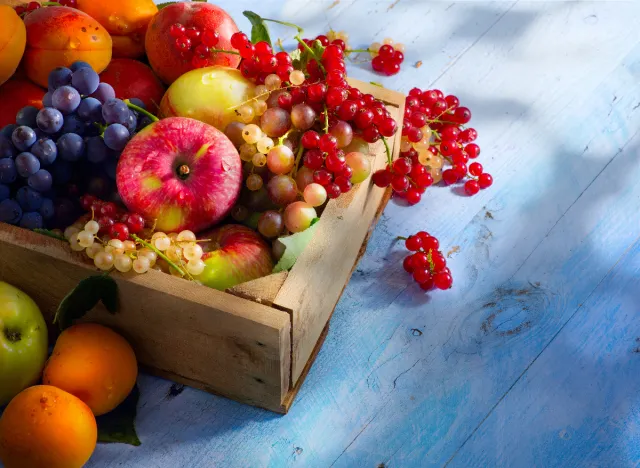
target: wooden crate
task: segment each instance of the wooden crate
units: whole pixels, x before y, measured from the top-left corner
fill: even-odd
[[[130,339],[142,367],[151,373],[239,401],[282,413],[288,411],[326,335],[329,319],[366,245],[374,226],[390,197],[390,192],[374,186],[369,179],[349,193],[327,204],[312,240],[291,270],[251,281],[222,292],[156,271],[141,275],[112,274],[119,286],[120,311],[112,316],[100,305],[84,319],[109,325]],[[97,272],[81,254],[72,252],[65,243],[36,233],[0,223],[0,278],[24,290],[39,304],[49,324],[60,301],[82,279]],[[355,80],[350,84],[381,99],[395,118],[401,122],[404,110],[404,95]],[[386,158],[383,143],[371,145],[373,170],[384,168]],[[390,143],[395,158],[399,152],[400,137],[399,133]]]

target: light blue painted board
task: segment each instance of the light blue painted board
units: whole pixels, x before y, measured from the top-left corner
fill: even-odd
[[[571,315],[571,308],[586,297],[632,240],[635,228],[623,208],[637,205],[637,192],[620,199],[604,188],[583,194],[595,205],[588,218],[567,210],[634,134],[640,121],[633,108],[640,98],[636,84],[639,59],[638,6],[632,3],[534,3],[432,3],[403,0],[397,2],[350,2],[310,2],[266,3],[247,7],[265,15],[297,21],[316,35],[328,28],[349,29],[353,43],[362,46],[388,35],[410,44],[406,65],[422,60],[421,68],[408,67],[396,78],[384,79],[357,67],[354,76],[406,91],[417,83],[424,88],[432,83],[470,103],[484,152],[482,162],[497,178],[493,189],[473,198],[458,198],[445,188],[432,190],[422,205],[409,209],[390,204],[355,275],[335,313],[328,339],[289,416],[281,417],[189,389],[174,398],[167,398],[168,382],[143,376],[139,423],[143,447],[100,446],[90,466],[330,466],[374,466],[382,462],[398,466],[421,466],[444,463],[460,446]],[[522,333],[485,341],[482,353],[472,347],[484,319],[478,306],[520,269],[515,281],[518,287],[533,277],[549,290],[548,281],[563,292],[563,300],[549,317],[538,316],[536,324]],[[462,250],[450,260],[456,287],[450,292],[425,296],[413,287],[399,267],[400,249],[389,249],[395,235],[426,227],[441,239],[445,251],[456,245]],[[602,174],[613,174],[605,188],[622,186],[635,167],[619,169],[614,163]],[[235,18],[248,2],[227,5]],[[536,293],[531,301],[539,307],[547,297]],[[591,248],[594,238],[608,244],[600,250]],[[575,272],[587,272],[578,283]],[[514,307],[518,297],[508,299]],[[494,219],[484,219],[488,210]]]
[[[456,455],[450,466],[462,467],[477,466],[587,466],[618,467],[637,466],[640,461],[640,399],[637,392],[640,387],[640,319],[638,309],[640,298],[640,242],[636,242],[561,331],[544,353],[539,357],[494,410],[480,428]]]

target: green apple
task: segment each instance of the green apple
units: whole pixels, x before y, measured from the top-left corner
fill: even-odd
[[[47,358],[48,344],[48,337],[46,324],[40,310],[34,301],[22,291],[0,280],[0,407],[6,404],[16,395],[24,389],[38,381]]]

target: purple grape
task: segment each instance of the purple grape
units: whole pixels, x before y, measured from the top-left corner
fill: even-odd
[[[18,126],[14,131],[12,135],[12,141],[15,147],[21,152],[28,151],[35,142],[37,137],[33,129],[29,127],[25,126]]]
[[[20,227],[31,230],[36,229],[42,229],[43,225],[43,219],[39,212],[28,212],[23,214],[22,218],[19,224]]]
[[[28,179],[28,184],[32,189],[42,193],[49,191],[51,188],[53,183],[52,176],[48,171],[44,169],[40,169],[39,171],[32,175]]]
[[[91,67],[82,67],[73,73],[71,83],[74,88],[82,95],[89,95],[96,91],[100,83],[100,79],[97,73]]]
[[[49,91],[43,96],[42,103],[44,107],[53,107],[52,99],[53,91]]]
[[[6,223],[15,225],[19,223],[22,216],[22,210],[19,205],[15,200],[11,199],[6,199],[0,202],[0,222],[4,222]]]
[[[138,120],[138,125],[137,130],[139,131],[141,130],[152,123],[153,123],[151,119],[147,116],[143,116],[142,118]]]
[[[35,155],[40,161],[41,165],[46,166],[50,165],[56,160],[57,154],[57,148],[55,143],[50,139],[40,139],[31,147],[31,153]]]
[[[105,144],[104,139],[98,136],[87,139],[86,145],[87,159],[91,162],[95,164],[101,163],[106,160],[109,155],[110,151]]]
[[[78,210],[75,204],[70,200],[66,198],[60,198],[55,201],[55,223],[56,225],[65,227],[70,225],[77,219],[78,215]]]
[[[76,89],[71,86],[62,86],[54,91],[52,98],[53,106],[65,115],[73,113],[79,106],[81,99],[80,93]]]
[[[49,91],[53,91],[63,86],[70,85],[72,76],[72,71],[65,67],[58,67],[51,71],[48,77],[48,83]]]
[[[53,201],[49,198],[45,198],[42,200],[42,204],[38,211],[40,213],[44,220],[48,220],[52,219],[55,214],[55,209]]]
[[[58,132],[62,127],[64,123],[64,117],[60,111],[54,108],[50,107],[46,107],[39,111],[36,119],[38,128],[44,132],[48,134],[53,134]]]
[[[10,187],[4,184],[0,184],[0,201],[2,201],[10,197]]]
[[[71,71],[74,72],[78,71],[82,68],[88,68],[92,69],[91,65],[86,62],[82,61],[75,61],[70,67]]]
[[[137,118],[134,112],[130,111],[129,116],[127,120],[124,124],[124,125],[132,136],[135,132],[137,127]]]
[[[98,122],[102,121],[102,103],[97,99],[92,97],[88,97],[83,99],[79,106],[77,110],[77,115],[83,120],[87,122]]]
[[[29,152],[23,152],[18,155],[15,160],[15,166],[19,176],[26,178],[35,173],[40,169],[40,161],[36,156]]]
[[[73,168],[72,164],[68,162],[61,159],[57,159],[55,163],[51,165],[49,169],[56,184],[57,185],[65,185],[71,180],[73,172]]]
[[[0,135],[0,159],[5,158],[14,158],[18,153],[12,142],[11,137],[8,137]]]
[[[16,129],[18,125],[13,124],[9,124],[1,129],[0,132],[0,137],[4,136],[5,137],[10,139],[14,130]]]
[[[99,100],[103,105],[110,99],[115,98],[115,92],[112,86],[106,83],[99,83],[97,90],[90,96]]]
[[[113,98],[115,99],[110,99],[103,104],[102,110],[102,114],[104,121],[108,124],[115,124],[115,123],[124,125],[129,117],[130,113],[129,109],[123,100]]]
[[[129,132],[125,126],[117,123],[111,125],[105,130],[104,135],[104,142],[107,147],[113,150],[118,151],[122,151],[127,144],[130,138]]]
[[[10,184],[16,181],[17,177],[17,172],[14,160],[9,158],[0,159],[0,183],[6,184]]]
[[[84,140],[80,135],[73,133],[65,133],[58,139],[56,144],[59,156],[64,160],[72,162],[78,161],[83,155],[85,148]]]
[[[35,128],[36,124],[36,117],[39,111],[36,107],[30,106],[26,106],[18,111],[16,115],[16,121],[17,125],[22,125],[30,127]]]
[[[64,117],[64,123],[60,131],[63,133],[74,133],[79,135],[83,135],[85,131],[86,127],[85,122],[81,120],[79,116],[75,114],[71,114]]]
[[[42,204],[43,200],[43,196],[38,192],[26,186],[22,186],[17,192],[15,198],[24,212],[25,211],[34,211],[39,210]]]

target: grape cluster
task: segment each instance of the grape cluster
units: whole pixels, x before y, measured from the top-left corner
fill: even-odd
[[[174,40],[173,44],[175,49],[180,52],[181,56],[185,61],[189,61],[194,68],[200,68],[208,66],[212,53],[218,52],[215,48],[220,41],[220,35],[215,31],[207,28],[203,29],[193,26],[186,26],[180,23],[176,23],[171,26],[169,31],[171,36]]]
[[[73,251],[84,251],[99,269],[107,271],[113,268],[124,273],[131,271],[138,273],[145,273],[153,267],[180,276],[180,272],[171,266],[164,257],[189,275],[195,277],[204,271],[205,265],[202,259],[204,252],[201,246],[197,244],[196,235],[192,232],[187,230],[177,233],[152,232],[152,230],[145,227],[144,219],[138,214],[125,212],[112,203],[103,201],[89,195],[81,197],[81,205],[90,213],[65,230],[64,235]],[[148,241],[136,236],[149,236]]]
[[[115,98],[115,92],[110,85],[100,82],[98,74],[85,62],[76,62],[70,68],[60,67],[53,70],[48,77],[48,91],[43,98],[44,109],[39,110],[31,106],[21,109],[16,116],[16,124],[9,125],[0,130],[0,221],[32,229],[64,224],[73,213],[73,202],[66,198],[53,202],[62,194],[78,198],[79,190],[73,179],[84,179],[89,191],[105,191],[105,175],[115,179],[115,169],[119,155],[134,133],[149,122],[130,109],[124,101]],[[102,178],[86,177],[92,174],[102,175]],[[141,101],[133,100],[136,106],[143,106]],[[113,192],[113,180],[107,190]]]
[[[372,66],[373,70],[388,76],[396,75],[400,71],[401,65],[404,61],[405,57],[404,56],[405,46],[401,43],[394,43],[392,39],[386,38],[382,44],[374,42],[369,48],[369,51],[372,57]]]
[[[406,199],[409,204],[417,204],[426,188],[433,183],[439,183],[442,179],[448,186],[466,179],[464,190],[469,195],[473,195],[491,186],[493,182],[492,175],[485,173],[481,164],[476,162],[467,165],[470,159],[478,158],[481,148],[473,142],[477,137],[477,130],[465,127],[471,118],[470,109],[461,106],[458,97],[451,95],[446,96],[439,90],[422,91],[414,87],[407,97],[403,123],[400,158],[391,165],[375,173],[373,179],[375,184],[382,187],[391,185],[395,194]],[[452,166],[445,169],[445,165]]]
[[[15,6],[14,9],[19,16],[23,17],[27,14],[40,8],[44,6],[37,2],[33,1],[28,3]],[[73,8],[77,8],[77,0],[58,0],[57,3],[62,6],[65,6]]]
[[[421,289],[428,291],[435,287],[439,289],[444,290],[451,288],[453,283],[451,273],[449,269],[446,265],[446,260],[443,254],[439,250],[439,241],[425,231],[421,231],[405,239],[405,245],[407,249],[413,253],[408,256],[404,259],[403,266],[406,271],[411,274],[416,283],[418,283]]]

